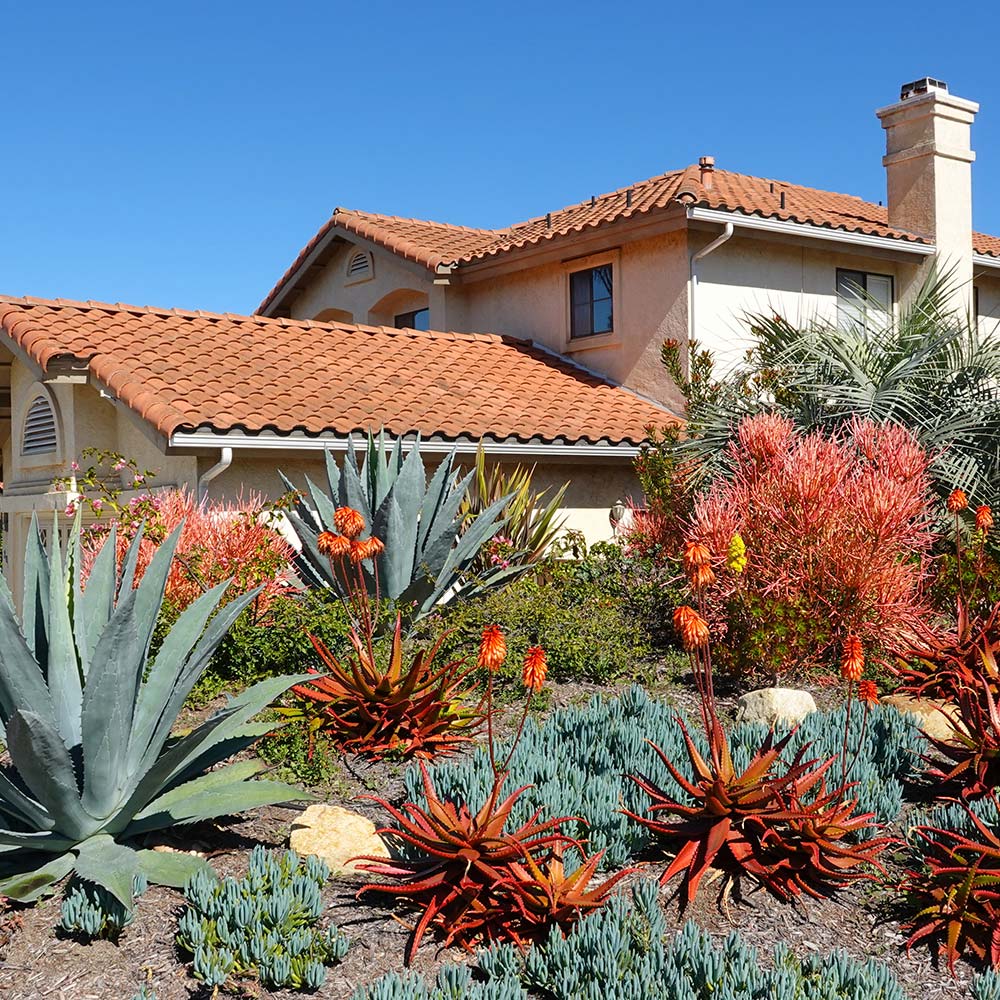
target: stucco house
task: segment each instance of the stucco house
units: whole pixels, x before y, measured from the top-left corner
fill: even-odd
[[[279,468],[295,478],[320,468],[322,448],[344,449],[349,434],[382,425],[393,434],[420,435],[429,455],[452,449],[470,456],[481,437],[492,462],[535,464],[540,485],[572,483],[566,500],[570,523],[593,540],[609,536],[608,511],[618,497],[637,491],[630,465],[650,426],[677,420],[681,398],[658,360],[663,340],[696,338],[725,363],[741,355],[748,340],[741,316],[767,308],[794,320],[856,312],[858,286],[895,311],[936,262],[955,268],[957,305],[994,327],[1000,312],[1000,238],[973,232],[970,129],[979,105],[952,95],[941,81],[926,79],[904,86],[898,101],[876,112],[886,135],[887,205],[780,181],[728,172],[706,155],[696,163],[499,231],[337,209],[250,317],[85,302],[0,298],[0,389],[8,394],[7,409],[0,411],[7,552],[19,552],[31,511],[65,505],[51,485],[87,445],[117,450],[158,471],[156,484],[186,484],[210,496],[230,496],[246,487],[277,494]]]

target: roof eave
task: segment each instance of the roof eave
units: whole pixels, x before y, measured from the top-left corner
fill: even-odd
[[[178,429],[170,436],[168,444],[173,449],[198,449],[228,447],[245,450],[321,451],[328,450],[339,452],[346,451],[352,436],[356,441],[360,435],[349,435],[333,432],[310,434],[300,431],[285,434],[273,431],[219,430],[206,426],[193,429]],[[482,443],[485,453],[491,457],[534,458],[604,458],[630,462],[641,450],[643,442],[533,441],[500,440],[484,437]],[[465,437],[454,439],[433,436],[419,438],[421,452],[432,454],[474,455],[480,444],[479,438]],[[404,435],[404,450],[410,448],[419,439],[416,434]]]

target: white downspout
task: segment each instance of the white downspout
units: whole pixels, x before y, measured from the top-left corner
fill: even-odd
[[[197,491],[199,503],[206,498],[209,483],[229,468],[232,463],[233,457],[233,448],[227,446],[220,449],[220,460],[203,474],[198,481],[198,487]]]
[[[726,222],[722,232],[718,237],[691,257],[690,264],[690,279],[689,286],[690,290],[689,315],[689,341],[697,339],[696,314],[696,307],[698,284],[697,263],[712,253],[730,239],[734,232],[734,226],[732,222]]]

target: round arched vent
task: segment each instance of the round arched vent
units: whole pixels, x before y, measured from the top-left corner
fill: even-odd
[[[351,280],[358,280],[371,276],[372,270],[370,253],[363,251],[357,251],[349,259],[347,270],[347,278]]]
[[[55,452],[57,447],[57,439],[55,415],[51,404],[45,396],[39,395],[32,402],[25,416],[21,452],[24,456]]]

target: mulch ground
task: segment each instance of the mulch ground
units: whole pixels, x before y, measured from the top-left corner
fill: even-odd
[[[207,993],[191,975],[175,944],[176,920],[185,905],[181,892],[152,886],[139,901],[135,918],[115,944],[103,940],[83,945],[56,932],[60,903],[58,897],[0,917],[0,997],[7,1000],[131,1000],[143,983],[150,982],[160,1000],[206,997]],[[761,892],[749,892],[744,899],[732,898],[727,913],[718,908],[714,886],[706,886],[683,917],[666,891],[661,897],[669,919],[679,927],[690,918],[721,940],[735,929],[768,963],[774,945],[784,941],[796,955],[825,954],[839,948],[861,961],[872,957],[887,964],[914,1000],[966,1000],[974,969],[960,962],[956,978],[935,963],[925,947],[906,955],[903,934],[889,907],[889,893],[868,883],[859,883],[826,900],[788,906]],[[406,912],[354,900],[358,878],[331,879],[324,892],[329,918],[353,940],[344,962],[328,970],[326,984],[314,995],[331,1000],[347,1000],[357,988],[390,971],[401,971],[408,937]],[[284,848],[299,807],[268,807],[228,822],[186,828],[177,846],[204,851],[221,874],[238,876],[245,872],[249,850],[257,843]],[[374,763],[347,759],[330,800],[380,820],[379,806],[356,797],[373,792],[399,803],[404,793],[399,765]],[[553,686],[551,707],[582,703],[593,694],[620,689],[578,683]],[[428,943],[419,952],[412,970],[430,977],[443,962],[467,960],[460,950],[437,951]],[[696,718],[696,693],[682,684],[656,691]],[[303,995],[287,991],[270,992],[256,983],[246,983],[242,996],[288,998]],[[837,696],[826,687],[812,691],[822,707],[829,707]],[[517,722],[518,710],[506,708],[502,729],[508,731]],[[724,693],[720,707],[730,715],[732,698]]]

